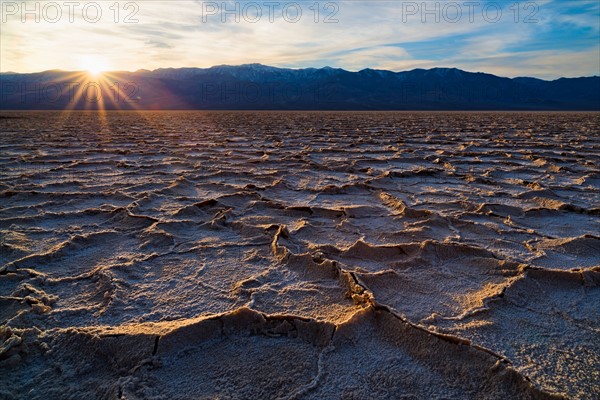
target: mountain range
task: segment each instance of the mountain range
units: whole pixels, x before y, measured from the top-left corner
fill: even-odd
[[[8,72],[0,73],[0,109],[9,110],[99,109],[137,109],[276,110],[600,110],[600,77],[562,78],[551,81],[525,77],[507,78],[485,73],[473,73],[454,68],[417,69],[402,72],[368,69],[355,72],[330,67],[298,69],[277,68],[258,64],[247,64],[238,66],[221,65],[209,68],[173,68],[127,72],[108,72],[96,77],[89,74],[56,70],[25,74]]]

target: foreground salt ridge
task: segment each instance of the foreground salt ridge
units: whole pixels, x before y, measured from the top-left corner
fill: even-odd
[[[414,395],[447,395],[451,393],[462,397],[474,392],[481,396],[521,398],[525,399],[564,398],[535,388],[531,382],[515,371],[507,360],[458,338],[446,335],[435,334],[405,321],[382,306],[372,305],[355,313],[349,320],[338,325],[285,315],[267,315],[245,308],[226,314],[167,324],[155,324],[117,328],[73,328],[37,333],[36,344],[30,355],[42,371],[33,381],[37,385],[50,389],[45,395],[61,394],[66,398],[77,398],[91,392],[87,385],[97,385],[96,395],[103,398],[135,398],[159,395],[169,397],[201,390],[204,394],[212,391],[208,382],[185,381],[169,380],[157,388],[153,388],[153,381],[161,379],[163,364],[175,364],[174,371],[190,368],[183,359],[204,346],[212,347],[220,342],[235,347],[239,341],[257,340],[262,341],[272,340],[281,348],[281,339],[295,347],[304,347],[311,353],[318,355],[315,377],[303,375],[302,380],[311,379],[306,384],[296,383],[298,387],[276,387],[271,389],[287,394],[277,398],[320,398],[332,396],[353,385],[352,381],[331,386],[325,381],[342,378],[334,374],[335,367],[328,358],[356,346],[367,346],[378,340],[391,340],[419,362],[438,364],[429,372],[439,376],[431,382],[434,386],[412,388]],[[84,376],[89,380],[65,395],[61,388],[52,389],[50,385],[56,378],[42,369],[51,361]],[[263,395],[272,396],[272,391],[265,391],[255,379],[253,367],[245,366],[247,376],[232,377],[230,384],[236,386],[233,392],[221,394],[244,398]],[[15,348],[24,346],[21,336],[36,335],[33,331],[13,331],[8,329],[1,332]],[[279,352],[262,361],[276,366],[284,362]],[[405,371],[404,379],[419,379],[420,371]],[[369,396],[371,388],[360,387],[354,395],[360,397]],[[236,379],[253,382],[237,386]],[[41,395],[33,387],[28,395]],[[92,372],[87,362],[92,362],[97,370]],[[78,351],[76,360],[67,354]],[[461,365],[460,359],[465,357],[467,364]],[[455,384],[442,383],[451,379]],[[288,360],[295,364],[299,360]],[[377,364],[384,360],[373,360]],[[213,363],[220,364],[216,358]]]
[[[263,316],[277,315],[325,326],[343,326],[368,310],[400,316],[410,327],[434,336],[443,334],[466,347],[508,360],[541,390],[568,393],[570,397],[590,398],[597,389],[598,344],[593,341],[598,328],[598,269],[593,248],[597,248],[597,188],[580,185],[594,181],[593,175],[583,173],[584,178],[566,178],[558,174],[558,179],[580,188],[569,201],[541,200],[539,196],[565,197],[542,189],[534,196],[517,193],[530,207],[458,199],[424,191],[422,185],[447,187],[466,179],[477,192],[494,183],[513,191],[507,180],[486,178],[480,189],[477,180],[452,168],[421,168],[402,171],[369,171],[384,165],[380,159],[368,157],[377,145],[363,143],[351,160],[373,164],[362,173],[359,166],[348,167],[335,162],[315,163],[300,150],[298,163],[320,171],[315,185],[293,173],[283,176],[259,172],[295,159],[294,149],[289,161],[250,156],[250,177],[225,171],[209,175],[192,170],[173,171],[177,179],[130,185],[96,199],[97,184],[86,193],[77,182],[62,184],[63,192],[45,191],[46,185],[2,192],[10,207],[1,211],[1,229],[9,228],[3,249],[10,249],[0,277],[3,323],[35,342],[38,335],[51,339],[60,332],[94,329],[86,326],[112,326],[113,331],[145,329],[154,350],[158,333],[177,322],[157,322],[172,319],[182,322],[232,314],[246,306]],[[352,358],[347,352],[332,350],[310,358],[308,366],[318,359],[323,373],[290,391],[303,396],[337,397],[332,385],[315,378],[327,375],[327,357]],[[521,319],[553,321],[508,343],[504,339],[511,330],[514,303],[527,306]],[[19,333],[6,338],[10,348],[2,358],[15,370],[32,371],[31,354],[18,349]],[[386,375],[367,368],[364,376],[380,376],[387,391],[398,390],[397,379],[424,375],[397,371]],[[17,247],[36,235],[48,236],[47,227],[62,228],[34,252]],[[156,391],[169,390],[169,381],[161,381],[150,373],[147,380],[136,376],[139,391],[154,381]],[[570,303],[555,302],[551,292],[527,298],[529,290],[550,286]],[[530,333],[548,335],[566,341],[556,348],[554,343],[528,337]],[[424,390],[425,384],[418,380],[402,384],[407,392]],[[534,367],[549,362],[584,375]],[[398,182],[414,187],[420,201],[411,201]],[[560,348],[577,348],[582,357],[562,358]],[[245,277],[218,259],[250,269]],[[397,156],[392,159],[426,163],[428,158]],[[327,183],[330,173],[337,180],[347,175],[351,183]],[[160,294],[153,312],[145,295]],[[183,366],[167,355],[162,359],[177,370]],[[223,184],[196,184],[216,175]],[[365,398],[359,388],[349,389],[348,397]],[[564,324],[572,321],[578,329],[564,335]],[[69,232],[66,225],[85,222],[81,230]],[[179,283],[172,296],[166,276]],[[230,151],[244,153],[242,144],[233,142]],[[150,169],[141,165],[127,167],[142,174]],[[78,199],[75,212],[65,199]],[[421,151],[417,140],[406,148]],[[195,273],[197,277],[190,287],[184,284]],[[219,168],[237,167],[221,160]],[[105,188],[126,179],[127,172]],[[274,370],[266,376],[289,376]],[[41,387],[49,389],[54,385],[48,379]],[[273,392],[255,392],[274,399]],[[185,158],[197,149],[189,145]],[[166,156],[182,150],[170,147]],[[287,156],[285,145],[276,154]],[[131,161],[140,155],[124,153]],[[553,226],[535,221],[557,221]],[[485,240],[497,236],[512,240]],[[390,354],[401,344],[387,347]],[[235,278],[229,281],[218,269]],[[469,397],[467,389],[456,397]],[[187,139],[167,139],[166,144]],[[157,373],[169,371],[156,365]],[[199,286],[207,295],[198,297]],[[446,386],[439,394],[452,393]],[[513,187],[531,186],[527,181]],[[210,346],[197,354],[210,353]],[[378,398],[390,393],[376,392]],[[567,268],[572,259],[576,268]],[[2,182],[15,182],[14,176]],[[201,386],[206,392],[212,384]],[[547,314],[549,308],[560,312]]]

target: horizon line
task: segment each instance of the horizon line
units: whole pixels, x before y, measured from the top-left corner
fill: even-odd
[[[562,76],[555,79],[547,79],[531,76],[517,76],[513,77],[498,75],[489,72],[479,71],[470,71],[455,67],[442,67],[442,66],[427,68],[416,68],[404,70],[392,70],[371,68],[369,67],[358,70],[353,70],[342,68],[328,66],[320,67],[278,67],[260,63],[246,63],[242,64],[223,64],[213,65],[209,67],[165,67],[150,69],[140,68],[136,70],[110,70],[102,71],[102,73],[123,73],[154,72],[162,70],[176,70],[187,69],[208,70],[220,67],[231,67],[260,66],[274,69],[299,71],[306,70],[321,70],[325,69],[338,70],[351,73],[358,73],[369,70],[375,71],[395,73],[395,74],[411,72],[421,70],[425,71],[440,70],[456,70],[467,73],[491,75],[496,77],[508,79],[534,79],[549,82],[565,79],[598,78],[600,75],[577,76],[571,77]],[[40,71],[32,72],[0,71],[0,75],[11,74],[26,75],[41,74],[51,72],[80,73],[86,73],[87,71],[83,69],[79,70],[68,70],[57,68]]]

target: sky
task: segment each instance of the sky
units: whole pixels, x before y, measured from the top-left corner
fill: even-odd
[[[209,67],[214,65],[256,63],[280,67],[297,68],[330,66],[355,71],[367,68],[401,71],[417,68],[454,67],[470,71],[480,71],[508,77],[531,76],[547,79],[600,75],[600,0],[478,1],[379,1],[238,1],[150,0],[134,1],[100,0],[14,1],[0,0],[0,72],[37,72],[51,69],[76,70],[134,70],[174,67]]]

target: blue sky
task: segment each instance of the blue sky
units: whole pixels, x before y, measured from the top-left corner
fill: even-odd
[[[81,1],[79,6],[71,10],[63,6],[63,1],[26,1],[27,15],[21,1],[0,0],[2,12],[0,43],[0,70],[5,71],[31,72],[57,68],[67,70],[95,69],[128,70],[252,63],[294,68],[331,66],[353,70],[376,68],[400,71],[414,68],[455,67],[471,71],[483,71],[505,76],[533,76],[549,79],[561,77],[600,75],[600,2],[596,0],[480,1],[320,1],[277,1],[278,5],[264,1],[222,1],[210,2],[194,0],[144,1]],[[224,16],[224,9],[235,11]]]

